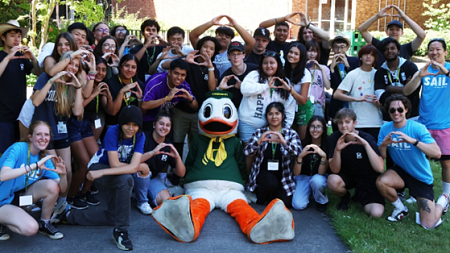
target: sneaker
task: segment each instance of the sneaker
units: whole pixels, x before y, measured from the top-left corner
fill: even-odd
[[[88,191],[86,194],[82,195],[80,195],[80,200],[90,205],[91,205],[95,206],[100,204],[100,201],[98,200]]]
[[[132,242],[130,240],[128,235],[128,231],[120,231],[116,229],[114,229],[112,239],[113,241],[119,249],[127,251],[130,250],[134,249],[133,248]]]
[[[10,238],[9,234],[6,233],[6,226],[2,224],[0,224],[0,241],[4,241],[9,239]]]
[[[345,195],[342,197],[340,202],[337,207],[338,210],[348,210],[350,203],[351,200],[350,193],[347,191]]]
[[[405,202],[409,204],[413,204],[417,202],[417,200],[413,197],[412,196],[405,201]]]
[[[75,197],[67,197],[67,202],[71,207],[72,208],[76,209],[81,210],[88,208],[88,204],[87,204],[81,200],[81,198],[77,196],[73,196]]]
[[[99,193],[99,191],[95,186],[94,184],[90,187],[89,192],[93,195],[95,195]]]
[[[398,191],[397,193],[398,197],[399,198],[401,202],[405,202],[406,199],[405,194],[404,188],[402,191]]]
[[[57,223],[67,224],[67,216],[70,211],[71,210],[70,205],[66,205],[66,207],[62,212],[58,213],[55,215],[53,217],[53,214],[50,222],[53,224],[59,224]]]
[[[449,203],[450,199],[449,201],[449,196],[447,194],[443,193],[441,196],[445,197],[447,201],[446,200],[446,205],[444,206],[443,207],[442,215],[445,215],[448,211]]]
[[[47,236],[51,239],[55,239],[54,240],[63,238],[63,234],[56,229],[50,222],[46,223],[43,221],[41,220],[38,222],[39,226],[39,233],[40,233]]]
[[[70,209],[69,205],[68,205],[67,201],[61,201],[61,202],[57,204],[53,210],[50,220],[51,223],[58,223],[54,221],[58,215],[59,215],[69,208]]]
[[[316,210],[320,212],[325,212],[327,209],[327,205],[325,204],[321,204],[317,202],[316,203]]]
[[[138,203],[137,207],[142,214],[146,215],[150,215],[152,212],[153,211],[148,202],[145,202],[139,205]]]
[[[405,209],[400,211],[395,209],[391,215],[387,217],[387,220],[393,222],[399,221],[404,218],[408,216],[409,212],[407,207],[405,205]]]

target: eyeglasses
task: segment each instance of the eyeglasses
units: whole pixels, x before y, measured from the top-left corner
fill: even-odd
[[[279,58],[279,54],[273,51],[267,51],[263,53],[263,57],[276,57],[278,56]]]
[[[231,59],[232,58],[236,58],[239,57],[243,55],[243,53],[237,53],[233,54],[230,54]]]
[[[111,30],[107,29],[100,28],[95,30],[98,31],[102,33],[109,33],[110,31]]]
[[[396,111],[400,113],[403,113],[404,111],[404,109],[400,107],[398,108],[390,108],[389,111],[390,114],[394,114]]]
[[[112,44],[104,43],[103,46],[104,48],[114,50],[116,49],[116,46]]]
[[[311,131],[318,130],[319,130],[319,131],[323,129],[323,126],[321,125],[316,125],[318,126],[311,125],[310,128]]]
[[[347,46],[334,46],[333,49],[336,50],[346,50],[347,48]]]
[[[127,33],[128,30],[124,29],[120,29],[122,30],[116,30],[115,32],[116,34],[120,33],[124,34]]]

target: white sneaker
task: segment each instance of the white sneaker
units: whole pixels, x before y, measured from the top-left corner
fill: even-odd
[[[153,211],[149,204],[150,203],[144,202],[143,204],[139,205],[137,205],[138,208],[141,213],[145,215],[150,215],[152,212]]]
[[[417,202],[417,200],[413,197],[412,196],[406,200],[406,203],[411,204],[413,204]]]

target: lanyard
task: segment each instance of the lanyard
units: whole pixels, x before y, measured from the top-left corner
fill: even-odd
[[[313,76],[312,77],[311,83],[315,82],[314,81],[316,69],[314,66]]]
[[[316,154],[312,154],[311,156],[310,165],[310,176],[312,176],[313,170],[318,159],[317,160]]]
[[[125,149],[125,147],[123,145],[123,140],[121,137],[121,143],[122,149],[121,151],[122,159],[124,158],[126,154]],[[130,154],[131,156],[133,152],[134,152],[135,142],[136,135],[133,136],[132,150]]]
[[[99,108],[99,95],[97,95],[96,98],[97,102],[96,100],[96,114],[98,114]]]
[[[128,96],[125,94],[129,92],[125,92],[123,97],[125,104],[128,106],[131,101],[131,98],[130,100],[131,94],[130,97],[126,97]],[[118,78],[120,82],[122,87],[124,86],[124,85],[119,75],[117,75]],[[133,83],[133,79],[131,77],[131,82],[129,83]]]
[[[31,176],[32,172],[26,174],[25,189],[25,191],[27,191],[29,178],[32,176],[34,177],[36,175],[38,168],[35,168],[33,176],[32,174]],[[28,145],[27,163],[25,166],[29,165],[30,161],[30,145]]]
[[[155,46],[153,46],[153,50],[151,58],[149,58],[148,48],[146,51],[147,55],[147,57],[148,65],[151,66],[154,58],[155,50]]]
[[[272,153],[272,159],[275,159],[275,154],[278,143],[275,143],[275,146],[273,141],[272,143],[271,141]],[[281,128],[279,132],[282,133],[282,129]]]
[[[343,80],[345,77],[346,76],[345,67],[343,63],[338,63],[338,67],[340,76],[341,76],[341,80]]]
[[[396,79],[399,83],[400,79],[399,80],[400,72],[400,66],[397,71],[397,75]],[[387,71],[389,81],[391,84],[392,85],[393,83],[391,79],[391,75],[390,71]]]

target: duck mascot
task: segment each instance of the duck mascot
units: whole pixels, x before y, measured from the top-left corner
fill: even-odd
[[[225,91],[212,91],[207,94],[207,98],[203,103],[199,111],[199,128],[200,134],[192,140],[186,162],[186,174],[183,180],[186,194],[168,199],[159,206],[153,210],[152,216],[162,228],[180,242],[193,242],[199,235],[202,227],[208,214],[216,207],[228,213],[236,219],[243,233],[245,233],[252,242],[259,244],[264,244],[277,241],[285,241],[294,239],[294,222],[292,214],[280,199],[275,199],[269,204],[261,215],[250,206],[244,193],[244,182],[247,178],[244,155],[240,141],[235,135],[238,127],[238,113],[231,99],[232,94]]]

